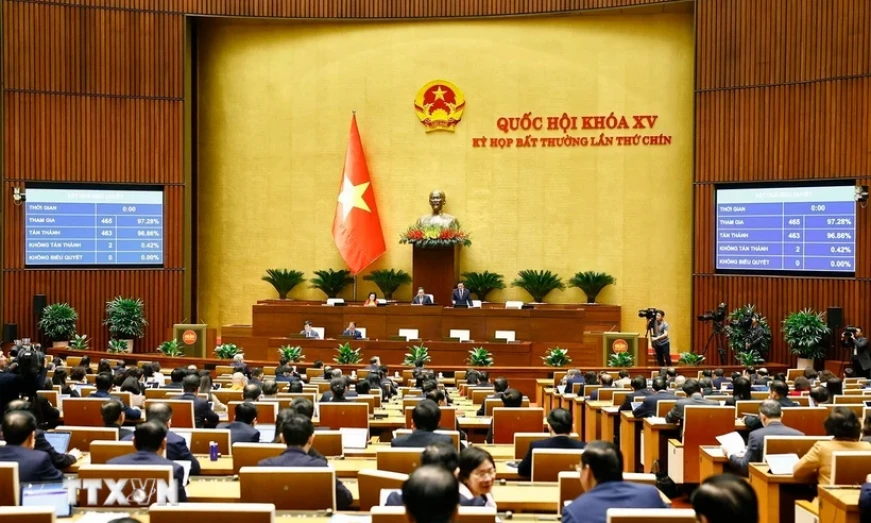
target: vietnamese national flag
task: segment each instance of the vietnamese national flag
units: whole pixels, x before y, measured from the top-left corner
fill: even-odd
[[[336,245],[352,274],[356,275],[386,251],[383,235],[377,208],[375,195],[365,158],[355,116],[352,119],[349,138],[332,231]]]

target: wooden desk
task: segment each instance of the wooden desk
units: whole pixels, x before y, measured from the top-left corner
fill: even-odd
[[[624,465],[624,472],[643,472],[643,467],[641,461],[641,437],[644,418],[638,418],[634,417],[631,411],[624,411],[619,414],[620,422],[620,448],[623,455]]]
[[[858,504],[860,494],[860,490],[856,488],[841,488],[825,486],[818,486],[818,497],[819,501],[818,520],[825,523],[860,523],[860,518]]]
[[[812,499],[816,492],[805,482],[797,480],[792,476],[777,476],[769,473],[768,465],[761,463],[755,464],[751,463],[748,468],[750,483],[757,495],[759,503],[759,520],[771,523],[793,523],[795,513],[794,506],[797,499]]]
[[[645,418],[643,422],[644,448],[644,456],[643,467],[648,470],[652,468],[654,461],[659,460],[660,464],[660,470],[667,471],[668,459],[667,445],[668,439],[678,437],[680,429],[680,425],[661,422],[651,423],[652,418]]]
[[[612,401],[600,401],[586,401],[584,409],[584,440],[589,442],[602,439],[601,434],[601,408],[612,405]]]
[[[554,386],[554,380],[550,379],[535,379],[535,401],[536,405],[543,406],[544,404],[544,392],[545,388],[549,388]]]
[[[699,479],[702,483],[706,478],[724,473],[728,459],[723,454],[722,448],[718,446],[702,446],[700,449],[700,475]]]
[[[620,443],[617,441],[619,434],[619,406],[608,405],[601,408],[600,411],[600,439],[604,441],[611,442],[615,444]],[[626,458],[624,455],[624,461]]]

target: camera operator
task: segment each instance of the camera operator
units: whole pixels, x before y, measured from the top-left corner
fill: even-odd
[[[668,323],[664,321],[665,312],[657,308],[654,319],[650,320],[648,327],[651,332],[651,336],[650,340],[653,346],[657,363],[660,366],[670,366],[670,353],[669,328]]]
[[[765,332],[759,321],[759,315],[754,313],[750,318],[750,325],[745,340],[745,351],[755,351],[760,357],[765,358],[767,355],[767,348],[764,347],[765,343]]]
[[[864,336],[861,328],[855,327],[847,326],[841,336],[841,341],[842,347],[853,349],[852,360],[852,366],[857,376],[871,379],[871,353],[869,353],[868,340]]]

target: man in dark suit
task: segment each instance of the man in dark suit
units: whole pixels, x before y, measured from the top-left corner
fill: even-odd
[[[330,380],[330,391],[325,391],[320,399],[319,403],[330,402],[347,402],[346,396],[348,392],[349,385],[345,377],[340,376]]]
[[[167,429],[166,440],[166,458],[173,461],[179,460],[191,462],[190,475],[199,475],[201,468],[197,459],[191,452],[187,445],[185,439],[171,431],[172,408],[168,404],[162,403],[153,403],[148,406],[146,410],[146,421],[159,423]],[[133,440],[133,435],[123,438],[125,440]]]
[[[82,457],[82,453],[77,449],[74,448],[63,454],[56,451],[49,441],[46,439],[44,431],[37,428],[35,432],[34,450],[44,452],[48,455],[53,465],[59,470],[64,470],[73,464]],[[23,411],[33,414],[32,405],[30,402],[22,400],[15,400],[7,405],[6,412]]]
[[[725,376],[724,369],[716,369],[714,372],[713,386],[715,390],[721,390],[722,385],[729,381]]]
[[[704,399],[698,380],[693,379],[689,379],[683,384],[682,389],[686,393],[686,398],[679,399],[669,413],[665,417],[666,422],[671,423],[677,423],[682,422],[686,406],[702,406],[706,405],[718,407],[719,403],[715,401]]]
[[[460,485],[455,475],[438,466],[422,466],[414,471],[402,485],[402,497],[405,510],[409,523],[444,523],[456,521],[459,506],[462,497],[459,490]]]
[[[106,373],[99,373],[95,379],[96,391],[89,397],[96,398],[110,398],[120,402],[118,398],[110,395],[109,390],[112,388],[113,380],[112,376]],[[121,402],[124,406],[124,412],[126,420],[135,421],[141,419],[141,411],[137,408],[125,405]]]
[[[653,393],[644,398],[640,406],[633,410],[633,416],[637,418],[651,417],[655,417],[657,413],[657,405],[659,401],[666,400],[677,400],[676,396],[668,390],[665,378],[658,376],[652,380],[652,385]]]
[[[788,398],[789,389],[787,384],[782,381],[772,381],[769,388],[769,399],[775,401],[782,407],[796,407],[800,405]],[[748,431],[754,431],[762,428],[763,424],[758,416],[746,415],[744,421]]]
[[[450,436],[434,433],[438,428],[441,417],[441,413],[437,404],[430,400],[423,400],[412,410],[412,419],[415,430],[410,435],[397,437],[391,441],[391,447],[425,447],[430,444],[438,442],[452,443],[453,441]]]
[[[235,416],[235,420],[230,423],[220,423],[217,428],[222,429],[229,429],[231,433],[231,445],[238,442],[249,443],[256,443],[260,442],[260,432],[256,429],[257,407],[251,403],[244,402],[236,405],[234,410]]]
[[[170,378],[170,383],[165,385],[163,388],[178,389],[183,389],[183,381],[187,374],[186,369],[182,368],[176,368],[171,371]]]
[[[755,386],[769,387],[769,383],[772,379],[769,374],[766,368],[760,368],[756,373],[756,379],[751,383]]]
[[[250,383],[243,388],[243,402],[254,402],[259,401],[262,395],[262,388],[258,385]]]
[[[472,306],[472,301],[470,293],[464,286],[463,282],[459,282],[456,288],[452,292],[451,298],[453,305],[459,305]]]
[[[381,364],[380,363],[380,358],[377,356],[373,356],[375,357],[370,358],[370,364],[368,368],[366,369],[370,372],[377,372],[379,369]]]
[[[459,465],[459,454],[456,448],[453,444],[441,443],[435,443],[426,447],[421,454],[420,466],[440,467],[451,474],[456,475]],[[389,495],[385,503],[386,506],[403,506],[403,497],[401,493],[392,491]],[[460,497],[460,506],[484,506],[482,498],[476,497],[471,500]]]
[[[147,421],[136,426],[133,438],[134,446],[137,452],[107,460],[108,465],[171,465],[173,470],[173,478],[176,483],[178,502],[186,502],[187,498],[184,483],[184,470],[182,466],[167,458],[163,457],[164,453],[169,456],[167,445],[168,430],[163,424],[153,421]]]
[[[507,379],[500,376],[495,379],[493,385],[494,390],[494,394],[488,396],[486,399],[500,399],[505,391],[509,388],[509,384]],[[485,399],[482,403],[477,413],[478,416],[485,416]]]
[[[360,339],[363,337],[361,332],[356,329],[356,323],[352,321],[349,324],[347,328],[343,331],[342,336],[346,336],[351,337],[355,339]]]
[[[603,373],[599,379],[601,387],[592,391],[590,395],[590,401],[597,401],[599,396],[599,391],[602,388],[613,388],[613,377],[608,373]]]
[[[287,449],[279,456],[260,461],[257,466],[268,467],[311,467],[328,468],[327,460],[310,457],[308,452],[312,445],[314,437],[314,426],[309,418],[294,413],[282,425],[281,439],[287,445]],[[353,502],[352,493],[336,478],[336,510],[348,510]]]
[[[24,393],[24,383],[19,373],[11,371],[7,366],[0,374],[0,416],[3,415],[6,407],[9,403],[20,398],[22,393]]]
[[[0,446],[0,462],[18,462],[18,475],[20,483],[59,482],[63,480],[63,474],[53,464],[48,454],[38,450],[34,450],[37,425],[35,416],[27,411],[15,410],[6,413],[3,418],[2,425],[2,431],[6,442],[6,446]]]
[[[732,472],[748,477],[748,463],[763,461],[764,440],[766,436],[804,436],[802,432],[786,426],[781,422],[782,412],[780,404],[774,400],[768,399],[761,403],[759,409],[759,419],[763,427],[749,433],[748,444],[743,455],[727,455]]]
[[[648,388],[645,378],[641,375],[633,377],[630,383],[633,392],[625,398],[619,409],[621,411],[628,411],[632,410],[631,402],[637,402],[637,398],[646,398],[654,393],[653,389]]]
[[[607,521],[606,514],[609,508],[666,509],[658,490],[654,486],[625,482],[622,477],[623,461],[622,452],[611,442],[595,441],[587,445],[581,457],[580,480],[584,493],[563,509],[562,523],[603,523]]]
[[[312,326],[312,322],[307,319],[304,323],[304,329],[299,333],[304,335],[306,338],[319,339],[320,335]]]
[[[860,517],[864,519],[860,521],[867,521],[871,516],[871,474],[869,474],[861,488],[859,500],[859,505]]]
[[[867,379],[871,378],[871,351],[869,351],[868,342],[867,338],[863,334],[861,328],[856,327],[856,331],[853,335],[851,339],[847,340],[846,333],[842,334],[842,344],[846,346],[854,352],[852,359],[852,365],[857,377],[862,377]]]
[[[132,429],[124,428],[125,417],[123,404],[118,401],[112,400],[103,403],[101,407],[101,414],[105,427],[110,428],[115,428],[118,432],[118,439],[122,440],[128,437],[132,437],[134,432]]]
[[[258,385],[262,385],[263,377],[263,369],[256,367],[251,370],[251,375],[249,379],[249,384]]]
[[[412,305],[432,305],[433,303],[432,299],[425,292],[424,287],[419,287],[417,293],[412,300]]]
[[[565,379],[565,393],[572,393],[574,384],[585,385],[585,379],[579,369],[573,369],[568,369]]]
[[[501,399],[503,408],[522,408],[523,396],[520,390],[509,388],[502,395]],[[494,435],[493,428],[493,419],[491,422],[485,441],[492,444]]]
[[[219,416],[209,406],[208,401],[197,396],[201,379],[196,375],[187,375],[183,381],[183,387],[184,393],[177,399],[184,400],[194,401],[194,410],[195,424],[196,428],[213,428],[218,424]]]
[[[531,477],[532,457],[534,449],[582,449],[586,446],[584,442],[569,437],[572,431],[573,425],[573,420],[570,411],[561,408],[557,408],[550,411],[547,417],[547,422],[551,438],[531,442],[531,443],[526,455],[520,463],[518,467],[518,475],[525,477]]]

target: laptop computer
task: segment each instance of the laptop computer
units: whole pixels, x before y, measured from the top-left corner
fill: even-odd
[[[368,442],[368,430],[361,428],[341,428],[340,431],[342,439],[342,443],[343,449],[366,449]]]
[[[181,437],[185,440],[186,445],[189,450],[191,446],[192,434],[192,429],[182,429],[172,428],[172,432]]]
[[[46,439],[59,454],[66,454],[69,447],[69,443],[72,435],[68,432],[43,432]]]
[[[643,403],[644,402],[631,402],[630,404],[633,411],[640,407]]]
[[[257,429],[260,433],[260,443],[272,443],[275,437],[275,425],[269,424],[264,424],[262,425],[258,425]]]
[[[61,483],[51,483],[49,484],[29,484],[21,488],[20,502],[22,507],[40,507],[49,506],[54,507],[55,517],[60,518],[72,517],[72,508],[69,502],[68,491]]]

